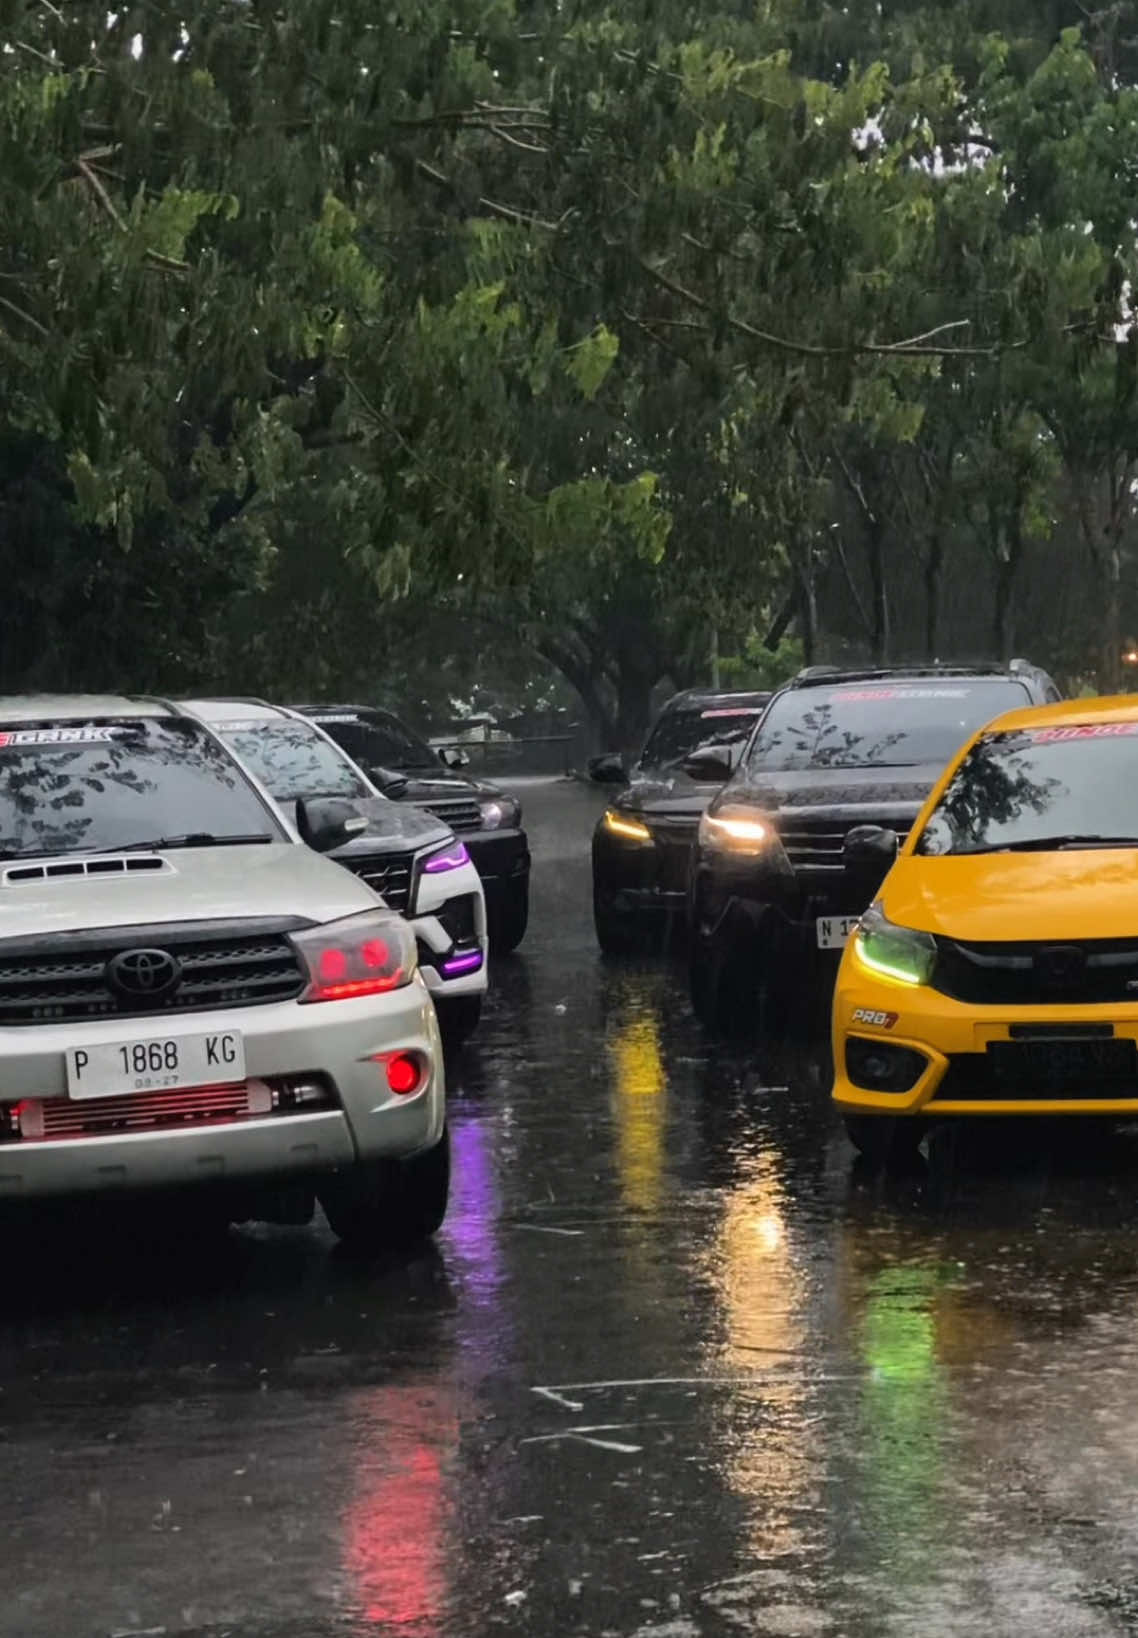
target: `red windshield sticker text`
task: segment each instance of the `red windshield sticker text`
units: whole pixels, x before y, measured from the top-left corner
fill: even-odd
[[[841,701],[867,702],[871,701],[945,699],[962,699],[968,697],[968,689],[924,688],[868,688],[846,690],[832,696],[829,703],[835,704]]]
[[[1116,723],[1078,724],[1025,731],[1025,736],[1030,742],[1039,744],[1058,743],[1076,740],[1138,736],[1138,722]]]
[[[14,730],[0,732],[0,747],[27,747],[111,742],[116,738],[119,731],[111,726],[96,727]]]

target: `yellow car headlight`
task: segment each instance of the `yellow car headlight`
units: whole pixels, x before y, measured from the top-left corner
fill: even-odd
[[[854,937],[854,949],[857,959],[873,973],[909,985],[920,985],[928,982],[935,966],[937,953],[936,942],[930,934],[894,924],[885,916],[879,904],[875,903],[865,914]]]
[[[614,835],[626,840],[650,844],[653,840],[651,832],[647,826],[633,817],[610,808],[606,810],[603,819],[604,828]]]
[[[744,815],[719,814],[713,815],[705,813],[700,820],[698,838],[700,845],[708,848],[727,849],[743,853],[759,852],[775,838],[773,828],[763,820]]]

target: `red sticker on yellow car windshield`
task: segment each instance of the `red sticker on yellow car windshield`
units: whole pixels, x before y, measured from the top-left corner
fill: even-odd
[[[1032,743],[1045,744],[1075,740],[1123,737],[1133,737],[1138,734],[1138,722],[1077,724],[1047,728],[1024,730],[1024,736]]]
[[[894,1012],[862,1008],[858,1008],[853,1011],[852,1019],[853,1023],[886,1029],[892,1029],[898,1021],[899,1015]]]

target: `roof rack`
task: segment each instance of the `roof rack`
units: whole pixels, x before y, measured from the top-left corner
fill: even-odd
[[[228,703],[254,705],[272,710],[283,709],[277,705],[263,698],[255,696],[209,695],[200,695],[195,697],[204,700],[209,700],[215,703]]]
[[[997,662],[961,663],[957,664],[932,661],[923,664],[846,668],[819,666],[810,667],[798,673],[790,682],[790,687],[808,687],[837,682],[855,681],[869,681],[894,678],[993,676],[1007,675],[1010,666]],[[1024,662],[1023,669],[1035,670]]]

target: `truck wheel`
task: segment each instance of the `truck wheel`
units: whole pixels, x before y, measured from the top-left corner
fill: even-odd
[[[483,994],[450,997],[440,996],[436,999],[436,1013],[444,1043],[457,1045],[466,1040],[476,1029],[480,1020],[483,1002]]]
[[[755,944],[749,940],[735,939],[725,944],[710,945],[703,940],[693,943],[689,960],[689,990],[693,1012],[703,1027],[713,1034],[741,1040],[754,1039],[762,1026],[766,980],[765,962]]]
[[[633,916],[621,914],[615,910],[610,900],[594,886],[593,899],[593,914],[595,931],[598,944],[604,954],[612,956],[623,956],[636,954],[643,948],[644,940],[643,933]]]
[[[405,1160],[389,1159],[360,1164],[350,1171],[332,1177],[321,1185],[319,1198],[331,1228],[338,1238],[352,1249],[370,1253],[404,1250],[434,1235],[445,1217],[449,1192],[450,1163],[449,1134],[445,1127],[441,1139],[430,1149]]]
[[[502,955],[512,953],[524,938],[528,923],[529,891],[528,878],[524,878],[512,887],[507,897],[488,914],[488,936],[491,954]]]
[[[851,1142],[863,1158],[876,1166],[895,1165],[912,1159],[919,1147],[924,1131],[922,1122],[912,1118],[850,1114],[843,1117],[846,1131]]]

